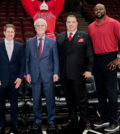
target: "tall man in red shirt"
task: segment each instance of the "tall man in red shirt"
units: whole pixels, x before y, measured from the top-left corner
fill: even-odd
[[[118,129],[119,129],[118,123],[117,108],[117,66],[120,62],[120,60],[119,55],[117,58],[118,50],[118,40],[120,40],[120,23],[116,20],[107,16],[105,6],[102,4],[97,4],[94,9],[94,11],[96,19],[93,23],[88,26],[88,32],[91,38],[93,45],[95,57],[94,73],[95,79],[96,87],[99,103],[99,110],[101,117],[99,121],[94,124],[94,126],[103,126],[108,125],[104,130],[108,132],[112,132]]]

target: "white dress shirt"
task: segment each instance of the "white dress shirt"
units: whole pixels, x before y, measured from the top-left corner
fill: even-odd
[[[12,40],[13,41],[9,41],[5,39],[5,45],[8,56],[10,62],[12,56],[14,45],[14,41]]]
[[[72,39],[73,37],[77,31],[76,29],[74,32],[68,32],[67,30],[67,37],[69,37],[69,34],[72,33]]]

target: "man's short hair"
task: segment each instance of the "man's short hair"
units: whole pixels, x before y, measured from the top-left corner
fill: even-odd
[[[78,20],[76,16],[71,14],[67,16],[66,21],[68,17],[72,17],[76,19],[77,23],[78,21]]]
[[[8,28],[13,28],[14,32],[15,30],[15,26],[12,24],[6,24],[4,27],[3,31],[5,32],[7,29]]]
[[[39,18],[35,20],[34,23],[34,28],[36,24],[36,23],[41,22],[43,22],[46,26],[47,28],[47,23],[45,19]]]

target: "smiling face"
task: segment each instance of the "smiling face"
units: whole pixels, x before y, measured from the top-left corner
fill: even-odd
[[[15,30],[11,27],[10,27],[6,28],[6,30],[4,32],[4,33],[6,40],[11,41],[14,39],[15,35]]]
[[[78,23],[76,17],[72,16],[68,16],[67,19],[66,23],[67,31],[71,32],[75,32],[73,31],[77,30]]]
[[[106,13],[106,10],[103,4],[97,4],[94,9],[95,16],[97,19],[101,19],[105,17]]]
[[[37,21],[35,24],[35,30],[38,36],[40,36],[44,35],[47,27],[46,23],[43,21]]]

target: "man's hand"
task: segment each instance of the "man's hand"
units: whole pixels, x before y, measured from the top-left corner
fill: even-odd
[[[0,88],[2,84],[0,80]]]
[[[13,83],[15,83],[15,87],[16,89],[19,88],[20,84],[21,85],[22,80],[23,79],[17,78],[15,82]]]
[[[84,72],[83,76],[85,77],[83,78],[87,78],[86,79],[92,76],[92,73],[87,71],[85,72]]]
[[[115,59],[108,64],[109,69],[111,70],[115,70],[118,64],[120,64],[120,58],[117,58]]]
[[[55,82],[59,80],[59,76],[56,74],[54,74],[53,77],[53,82]]]
[[[29,84],[31,84],[31,76],[30,75],[26,75],[26,79]]]

